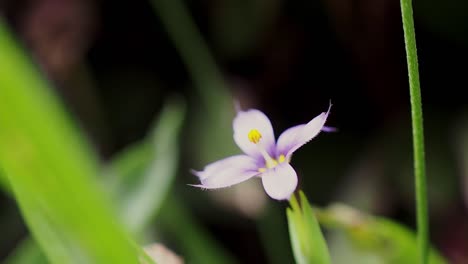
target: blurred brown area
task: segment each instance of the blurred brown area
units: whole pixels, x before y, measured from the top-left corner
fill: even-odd
[[[338,127],[339,132],[325,135],[298,154],[295,163],[302,175],[301,186],[315,203],[324,204],[337,199],[387,216],[414,227],[414,218],[411,170],[411,136],[406,66],[399,5],[399,1],[373,0],[269,1],[265,0],[243,1],[230,0],[214,1],[186,1],[203,36],[207,41],[234,93],[243,95],[246,105],[259,108],[266,112],[279,127],[278,132],[289,126],[306,121],[326,108],[330,99],[333,104],[329,125]],[[176,92],[191,97],[193,93],[187,71],[158,18],[147,1],[33,0],[5,0],[0,3],[0,14],[4,14],[32,56],[56,88],[105,159],[128,144],[142,137],[166,95]],[[468,205],[462,201],[468,190],[459,186],[467,172],[457,171],[457,153],[452,139],[457,120],[467,120],[466,78],[468,54],[468,19],[460,20],[459,10],[467,10],[468,2],[453,0],[442,2],[428,0],[415,2],[416,29],[425,117],[431,216],[431,232],[434,244],[454,263],[468,263]],[[263,252],[253,223],[237,215],[240,225],[227,228],[218,225],[207,215],[200,215],[205,222],[243,263],[258,263],[266,260],[263,253],[248,254],[252,251]],[[243,250],[239,243],[249,239],[248,250]]]

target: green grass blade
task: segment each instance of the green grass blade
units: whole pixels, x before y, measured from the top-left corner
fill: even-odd
[[[196,103],[196,108],[193,109],[192,117],[193,115],[192,137],[190,141],[191,147],[195,152],[191,153],[193,160],[201,165],[206,163],[237,152],[238,150],[232,139],[232,132],[229,128],[231,127],[234,114],[233,99],[230,93],[222,73],[216,63],[214,58],[209,49],[207,44],[195,24],[188,9],[181,0],[151,0],[152,4],[157,15],[158,15],[170,38],[181,57],[193,81],[195,94],[194,97],[199,99]]]
[[[184,105],[179,102],[171,101],[163,110],[154,128],[144,141],[128,149],[114,159],[109,168],[114,187],[113,194],[119,202],[119,210],[124,223],[130,229],[132,233],[139,234],[146,229],[148,224],[158,211],[170,188],[172,183],[175,179],[179,157],[179,148],[178,141],[179,133],[183,123],[185,110]]]
[[[173,100],[166,105],[152,130],[145,140],[134,145],[117,155],[105,169],[109,178],[105,183],[109,188],[112,196],[118,201],[121,218],[129,230],[137,235],[146,229],[151,219],[157,212],[166,195],[175,176],[178,159],[178,148],[177,139],[184,119],[185,107],[181,102]],[[23,242],[29,247],[22,246],[15,250],[15,254],[7,264],[26,263],[22,261],[33,252],[40,252],[39,248],[34,248],[34,244],[28,242],[32,239],[28,239]]]
[[[42,251],[34,240],[30,238],[25,238],[13,252],[12,254],[8,256],[6,260],[2,263],[7,264],[47,264],[49,263]]]
[[[212,55],[209,50],[207,45],[192,19],[187,8],[181,0],[151,0],[156,13],[160,18],[167,31],[168,34],[182,58],[195,84],[195,88],[197,89],[201,99],[201,104],[205,106],[210,106],[215,104],[222,105],[227,92],[226,86],[221,73],[218,68]]]
[[[145,140],[129,148],[113,159],[108,169],[109,174],[116,180],[112,180],[112,190],[117,199],[122,201],[123,207],[120,208],[126,223],[133,226],[132,230],[144,231],[152,218],[158,213],[158,221],[165,231],[181,248],[182,255],[192,263],[234,263],[231,256],[222,249],[205,231],[196,221],[176,195],[167,195],[176,172],[176,167],[178,156],[178,146],[177,141],[179,130],[183,120],[184,109],[181,104],[172,102],[165,107],[153,131]],[[141,207],[137,210],[130,208],[134,206]],[[131,219],[133,216],[137,216],[138,221]],[[163,206],[160,213],[159,210],[161,205]]]
[[[139,250],[130,241],[117,222],[95,181],[99,171],[94,155],[85,142],[50,90],[47,84],[30,64],[29,60],[18,47],[4,23],[0,19],[0,166],[8,178],[15,197],[27,224],[36,240],[52,263],[138,263]]]
[[[327,264],[331,263],[327,245],[322,233],[318,222],[306,197],[301,190],[300,194],[300,206],[294,195],[290,200],[290,208],[287,209],[288,227],[289,225],[290,238],[295,259],[297,264]]]

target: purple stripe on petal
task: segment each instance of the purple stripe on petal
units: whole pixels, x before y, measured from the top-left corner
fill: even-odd
[[[241,149],[244,153],[257,159],[261,157],[259,146],[265,149],[270,155],[274,155],[275,145],[275,141],[273,129],[270,121],[266,115],[259,110],[251,109],[252,110],[238,112],[233,122],[234,138],[235,142]],[[261,135],[261,138],[258,145],[250,142],[248,136],[249,132],[254,129],[259,131]]]
[[[297,175],[295,171],[292,166],[287,163],[282,163],[277,166],[264,172],[262,176],[262,182],[265,190],[268,195],[272,198],[278,200],[284,200],[289,199],[292,194],[297,186],[298,180]]]

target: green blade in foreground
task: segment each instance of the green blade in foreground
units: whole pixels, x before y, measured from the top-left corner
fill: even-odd
[[[37,244],[33,239],[29,237],[30,238],[23,239],[11,254],[7,258],[2,264],[48,264],[49,262],[42,251]]]
[[[170,101],[165,107],[157,121],[155,126],[145,140],[127,149],[115,158],[108,168],[111,178],[113,189],[112,189],[114,197],[119,201],[119,212],[124,223],[130,231],[136,235],[141,234],[148,226],[151,220],[157,213],[169,190],[176,175],[179,156],[179,150],[178,139],[184,118],[185,109],[182,103],[174,101]]]
[[[290,238],[295,259],[297,264],[327,264],[331,263],[326,242],[320,229],[318,222],[315,217],[304,193],[300,190],[300,207],[294,195],[290,198],[290,206],[292,207],[287,209],[288,226],[289,226]]]
[[[0,20],[0,166],[8,178],[15,197],[27,224],[36,240],[52,263],[120,263],[125,264],[138,263],[140,251],[128,238],[117,222],[103,198],[95,181],[99,172],[94,156],[66,114],[36,70],[31,66],[28,59],[18,47],[2,20]]]

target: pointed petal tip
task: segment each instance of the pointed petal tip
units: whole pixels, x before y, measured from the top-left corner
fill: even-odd
[[[330,112],[331,106],[331,101],[327,112],[323,112],[314,118],[306,124],[298,125],[290,128],[284,131],[279,137],[277,143],[277,155],[283,154],[287,157],[289,157],[299,148],[311,140],[318,135],[321,131],[330,132],[336,131],[336,129],[332,127],[325,126],[326,121]]]
[[[338,132],[338,129],[336,127],[324,126],[323,126],[321,130],[321,131],[326,132]]]
[[[187,184],[188,186],[200,188],[206,188],[201,184]]]

